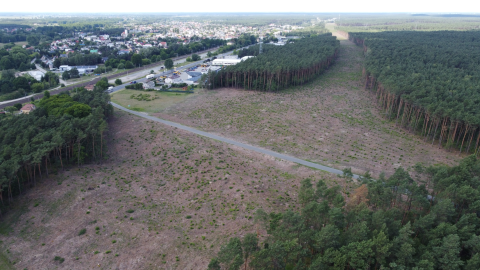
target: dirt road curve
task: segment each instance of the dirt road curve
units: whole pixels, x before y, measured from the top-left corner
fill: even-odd
[[[201,131],[197,129],[186,126],[173,122],[165,120],[155,117],[147,115],[147,114],[130,110],[112,102],[111,104],[116,108],[130,113],[153,121],[158,122],[187,131],[206,137],[220,141],[237,146],[260,153],[272,156],[281,159],[289,161],[300,164],[306,166],[336,174],[343,175],[343,172],[340,170],[307,161],[286,155],[254,146],[242,143],[226,138],[222,137],[209,133]],[[358,179],[359,177],[358,175],[354,175],[353,178]]]

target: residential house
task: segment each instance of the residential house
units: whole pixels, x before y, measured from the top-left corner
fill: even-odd
[[[32,111],[36,109],[35,105],[33,104],[27,104],[23,106],[20,110],[20,112],[24,114],[28,114]]]
[[[89,91],[93,91],[94,89],[94,85],[92,84],[90,85],[88,85],[84,87],[85,89]]]

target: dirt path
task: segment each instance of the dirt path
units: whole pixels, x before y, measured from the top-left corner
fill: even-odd
[[[334,23],[327,23],[326,25],[325,23],[325,28],[329,30],[332,34],[333,36],[337,37],[338,40],[347,40],[347,37],[341,33],[335,30],[335,28],[333,28],[337,25]]]
[[[245,149],[268,155],[273,157],[292,162],[317,169],[340,175],[344,175],[342,171],[331,167],[325,166],[304,160],[258,147],[252,145],[246,144],[210,133],[176,123],[169,121],[150,116],[144,113],[133,111],[125,108],[117,104],[113,103],[111,104],[117,108],[130,113],[150,120],[168,125],[177,128],[191,132],[205,137],[237,146],[241,147]],[[359,175],[353,175],[354,178],[358,179]]]

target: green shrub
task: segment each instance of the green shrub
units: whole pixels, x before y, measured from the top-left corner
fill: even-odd
[[[85,229],[81,229],[78,235],[80,236],[86,233],[86,229],[84,228]]]

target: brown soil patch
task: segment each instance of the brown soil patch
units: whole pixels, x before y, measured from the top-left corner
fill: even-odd
[[[109,158],[101,164],[73,167],[63,173],[59,168],[57,174],[38,182],[36,187],[16,199],[12,210],[5,216],[0,225],[0,244],[4,255],[20,269],[205,269],[209,261],[230,236],[239,236],[254,231],[253,216],[256,209],[262,208],[268,211],[282,211],[287,209],[298,209],[297,192],[300,181],[307,177],[317,180],[324,179],[331,185],[342,182],[338,177],[212,140],[116,110],[107,134]],[[55,255],[64,258],[63,264],[54,260]],[[84,235],[78,235],[82,229],[87,229]],[[348,191],[354,186],[350,182]]]

